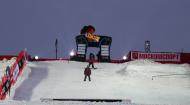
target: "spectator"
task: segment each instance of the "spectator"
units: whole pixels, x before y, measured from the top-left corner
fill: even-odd
[[[91,74],[91,69],[89,68],[89,64],[85,69],[84,72],[85,78],[84,76],[84,81],[86,81],[87,76],[90,82],[91,80],[90,76]]]

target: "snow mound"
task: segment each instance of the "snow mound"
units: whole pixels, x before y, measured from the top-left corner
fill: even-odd
[[[184,75],[189,76],[190,74],[190,65],[188,64],[163,64],[159,63],[149,60],[137,60],[129,62],[123,64],[124,68],[117,72],[120,72],[127,75],[127,76],[138,77],[138,78],[140,77],[151,78],[152,76],[159,75],[168,75],[173,76],[180,75],[180,74],[184,76],[183,74],[186,74]]]
[[[10,100],[25,101],[29,102],[38,101],[42,98],[71,99],[126,99],[131,100],[132,103],[155,104],[176,104],[185,105],[190,103],[190,83],[189,85],[190,77],[189,73],[190,69],[189,64],[184,64],[180,65],[174,64],[162,64],[147,60],[140,60],[136,61],[133,61],[121,64],[101,63],[95,63],[95,67],[98,69],[92,69],[91,82],[88,81],[84,82],[84,69],[89,63],[85,62],[63,61],[29,62],[24,71],[21,77],[23,82],[17,82],[17,87],[11,91],[16,91],[11,96]],[[182,74],[180,75],[169,75],[171,74]],[[158,76],[160,75],[168,75],[166,76]],[[89,103],[84,103],[82,104],[86,105]],[[152,79],[153,76],[157,76]],[[96,105],[97,103],[93,104]]]

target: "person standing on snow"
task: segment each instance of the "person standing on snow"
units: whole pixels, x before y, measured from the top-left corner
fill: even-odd
[[[86,81],[87,76],[90,82],[91,80],[90,76],[91,74],[91,68],[90,70],[89,66],[87,66],[84,71],[84,76],[85,74],[84,81]]]

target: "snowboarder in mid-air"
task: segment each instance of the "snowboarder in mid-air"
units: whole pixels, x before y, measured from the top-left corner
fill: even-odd
[[[85,69],[84,71],[84,75],[85,75],[84,81],[86,81],[87,76],[90,82],[91,80],[90,76],[91,74],[91,69],[89,68],[89,64]]]

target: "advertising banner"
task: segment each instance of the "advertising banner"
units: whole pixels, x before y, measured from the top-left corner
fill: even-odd
[[[87,32],[86,36],[89,42],[92,42],[90,41],[95,42],[99,42],[100,38],[98,35],[95,35],[88,33]]]
[[[138,52],[131,52],[131,60],[142,59],[149,59],[155,61],[169,61],[180,62],[180,57],[181,59],[180,53],[152,53]]]

